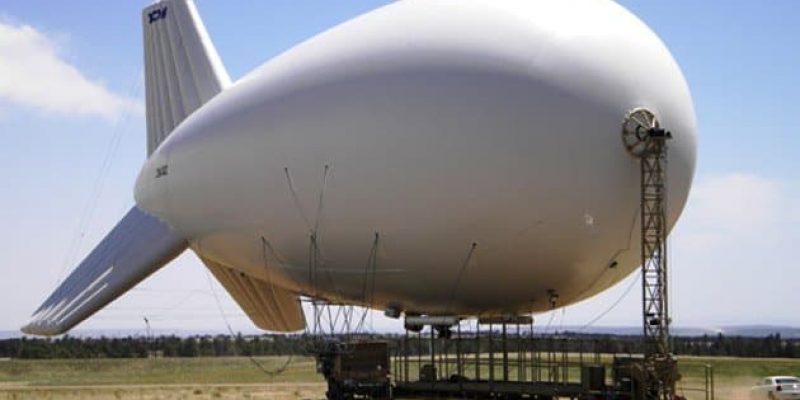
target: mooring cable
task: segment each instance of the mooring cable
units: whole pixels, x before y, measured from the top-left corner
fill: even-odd
[[[377,255],[380,236],[378,232],[375,232],[372,246],[371,246],[362,282],[362,302],[369,305],[365,307],[355,331],[358,332],[363,328],[368,314],[368,310],[372,308],[374,304],[374,296],[377,267]]]
[[[289,190],[295,206],[303,221],[308,231],[313,233],[312,226],[309,220],[297,193],[288,167],[285,167],[284,170]]]
[[[318,205],[316,213],[314,227],[313,232],[316,234],[319,230],[319,226],[322,216],[324,201],[324,196],[328,178],[330,167],[326,164],[324,167],[323,178],[318,198]]]
[[[450,291],[449,298],[447,305],[445,309],[445,314],[449,313],[453,302],[455,298],[456,292],[461,283],[461,281],[470,261],[472,258],[477,247],[477,242],[473,242],[470,247],[467,256],[463,262],[457,276],[453,286]]]
[[[272,249],[272,247],[268,240],[263,236],[260,237],[262,246],[261,252],[263,265],[266,275],[266,280],[269,284],[269,288],[272,295],[273,299],[277,299],[277,294],[274,282],[267,258],[267,248]],[[284,325],[288,325],[288,315],[285,311],[281,305],[280,301],[275,301],[275,307]]]
[[[554,308],[549,311],[550,315],[550,317],[545,327],[542,332],[543,335],[546,334],[549,329],[551,325],[554,320],[555,314],[555,308]]]
[[[236,340],[236,336],[223,310],[220,299],[217,295],[209,272],[207,268],[205,271],[209,286],[214,298],[221,317],[223,320],[234,343],[234,349],[238,350],[238,354],[243,352],[238,347],[238,341]],[[272,371],[269,370],[256,360],[254,356],[251,354],[246,355],[251,363],[258,369],[269,377],[273,377],[281,374],[286,371],[293,360],[294,354],[290,353],[285,363],[278,368]]]
[[[102,162],[99,167],[98,174],[93,182],[89,197],[78,221],[78,225],[73,233],[73,238],[67,250],[63,263],[56,280],[56,286],[62,282],[64,278],[64,272],[74,261],[79,251],[87,232],[91,226],[99,199],[104,191],[106,179],[111,168],[123,137],[127,130],[130,115],[129,111],[123,110],[121,115],[115,119],[112,128],[112,136]],[[132,80],[129,90],[129,96],[140,91],[142,82],[139,78],[142,72],[142,68],[140,67]]]
[[[607,315],[611,311],[628,295],[638,281],[641,276],[641,269],[640,269],[636,276],[638,278],[632,280],[628,286],[618,299],[614,302],[605,310],[598,315],[583,326],[579,329],[582,332]]]

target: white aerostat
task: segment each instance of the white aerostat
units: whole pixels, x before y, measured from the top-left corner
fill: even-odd
[[[396,2],[341,24],[297,45],[232,84],[190,0],[169,0],[153,4],[143,11],[149,156],[135,184],[136,205],[37,311],[24,332],[48,335],[62,333],[93,314],[189,247],[199,256],[259,328],[276,331],[301,330],[306,324],[298,298],[306,296],[416,315],[484,316],[542,311],[588,298],[622,279],[639,266],[639,161],[627,152],[621,126],[631,110],[646,109],[673,135],[668,154],[669,197],[667,222],[671,229],[683,209],[694,173],[696,153],[695,118],[687,83],[667,48],[647,26],[620,5],[608,0],[409,0]]]

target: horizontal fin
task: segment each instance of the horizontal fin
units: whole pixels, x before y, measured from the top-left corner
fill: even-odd
[[[57,335],[67,331],[99,310],[176,257],[187,248],[187,241],[173,232],[166,224],[134,207],[125,216],[73,272],[61,284],[36,311],[27,325],[21,329],[25,333],[39,335]]]

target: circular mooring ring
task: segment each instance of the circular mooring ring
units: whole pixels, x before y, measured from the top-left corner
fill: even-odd
[[[649,131],[655,128],[659,128],[659,123],[654,113],[644,108],[635,108],[628,112],[623,120],[622,131],[622,141],[628,153],[638,158],[643,155],[647,147],[647,143],[650,139]]]

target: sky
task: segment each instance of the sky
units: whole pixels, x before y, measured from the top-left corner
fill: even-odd
[[[662,37],[683,70],[694,98],[699,140],[698,168],[688,204],[670,239],[671,307],[674,325],[711,328],[729,325],[770,324],[800,326],[800,267],[796,251],[800,238],[800,161],[796,159],[800,145],[800,5],[796,0],[744,0],[690,1],[619,0]],[[139,13],[150,1],[113,2],[78,0],[68,2],[4,0],[0,2],[0,180],[5,188],[0,198],[0,255],[0,330],[17,330],[52,290],[102,238],[133,204],[133,182],[146,156],[145,143],[142,37]],[[378,7],[387,1],[195,1],[229,74],[234,80],[295,44],[341,22]],[[255,328],[191,252],[186,253],[79,326],[79,330],[142,330],[147,316],[153,329],[220,332],[228,330],[255,332]],[[639,326],[641,288],[635,274],[609,290],[584,302],[535,317],[553,326]],[[375,313],[369,319],[374,330],[397,330],[401,324]]]

